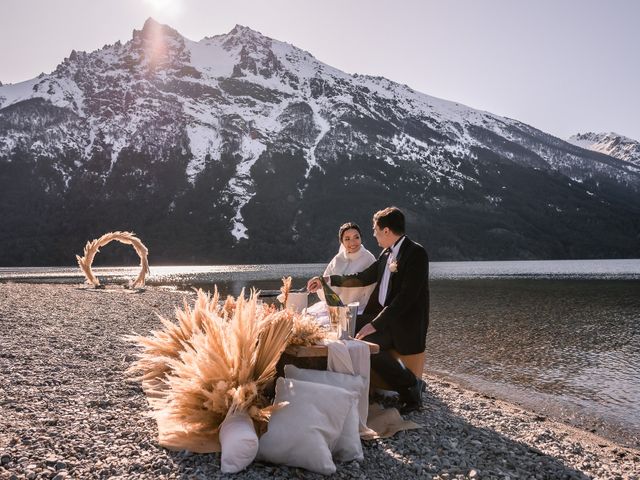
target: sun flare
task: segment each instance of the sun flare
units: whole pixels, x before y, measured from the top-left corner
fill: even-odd
[[[181,0],[144,0],[144,2],[153,9],[154,13],[159,14],[163,14],[172,15],[180,12],[181,5]]]

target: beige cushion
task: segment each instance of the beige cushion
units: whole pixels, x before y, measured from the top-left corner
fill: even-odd
[[[275,403],[290,402],[273,413],[269,422],[267,431],[260,439],[257,459],[274,463],[303,468],[326,475],[335,473],[336,469],[331,453],[340,437],[347,415],[350,411],[354,402],[353,394],[344,389],[327,385],[280,377],[276,383]]]
[[[364,458],[359,431],[359,400],[362,389],[363,389],[364,379],[360,376],[351,375],[322,370],[304,369],[299,368],[293,365],[285,365],[284,369],[285,377],[339,387],[353,393],[353,403],[349,411],[339,438],[332,452],[336,460],[343,461],[361,460]]]

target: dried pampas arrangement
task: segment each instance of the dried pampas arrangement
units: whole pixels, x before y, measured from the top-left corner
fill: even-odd
[[[294,313],[293,310],[288,310],[291,315],[293,323],[293,331],[289,341],[289,345],[304,346],[309,346],[322,343],[327,337],[328,331],[317,323],[314,318],[305,314]],[[280,289],[280,293],[277,298],[284,308],[287,309],[287,305],[292,285],[292,277],[282,277],[282,285]]]
[[[293,315],[293,331],[289,343],[290,345],[303,346],[308,346],[321,344],[328,336],[328,329],[319,324],[314,318],[307,315]]]
[[[280,293],[277,298],[282,304],[286,308],[291,287],[292,281],[292,277],[282,277],[282,285],[280,289]]]
[[[94,257],[98,253],[100,248],[114,240],[126,244],[132,245],[140,258],[140,264],[141,270],[137,278],[130,284],[131,288],[139,288],[144,286],[146,277],[149,272],[149,267],[147,258],[148,250],[141,240],[135,236],[133,232],[123,232],[117,231],[108,233],[94,240],[89,242],[85,245],[83,257],[76,255],[77,262],[88,282],[96,287],[100,286],[100,282],[91,269]]]
[[[287,311],[275,311],[258,305],[255,290],[246,300],[243,292],[233,303],[228,300],[221,306],[217,289],[212,297],[199,290],[193,308],[185,303],[182,310],[176,309],[177,324],[162,318],[163,330],[151,332],[151,336],[131,336],[127,338],[143,348],[129,372],[144,384],[156,421],[178,424],[186,436],[216,435],[221,423],[229,413],[246,412],[258,424],[266,422],[275,408],[263,393],[275,376],[277,363],[288,342],[293,326],[292,313]]]

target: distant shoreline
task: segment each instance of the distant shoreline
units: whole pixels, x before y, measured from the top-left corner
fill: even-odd
[[[640,280],[640,259],[616,259],[612,260],[559,260],[431,262],[430,277],[432,281],[453,280],[491,279],[598,280]],[[278,281],[283,276],[291,276],[295,278],[308,278],[321,272],[326,265],[321,263],[289,264],[200,265],[182,266],[154,266],[151,256],[151,273],[147,280],[148,285],[187,285],[233,281],[262,281],[271,280]],[[74,265],[63,267],[0,267],[0,282],[13,281],[65,283],[82,283],[84,279],[78,267]],[[123,283],[138,272],[139,266],[94,266],[94,272],[107,283]]]

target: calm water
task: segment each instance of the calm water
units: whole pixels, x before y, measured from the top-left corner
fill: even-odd
[[[446,375],[480,390],[588,428],[637,446],[640,442],[640,280],[594,280],[475,279],[433,282],[431,316],[433,323],[428,334],[427,351],[427,369]]]
[[[431,263],[431,322],[427,344],[427,370],[447,377],[481,391],[583,426],[635,446],[640,444],[640,293],[640,260],[597,261],[453,262]],[[261,265],[194,267],[153,267],[149,283],[187,288],[195,285],[210,289],[215,282],[223,293],[238,294],[243,287],[254,286],[261,289],[278,289],[281,276],[294,276],[294,288],[303,287],[306,279],[321,272],[325,265],[309,264],[305,265]],[[79,282],[83,280],[77,268],[38,268],[12,269],[0,268],[0,281]],[[96,274],[107,282],[124,282],[137,274],[137,268],[95,268]]]

